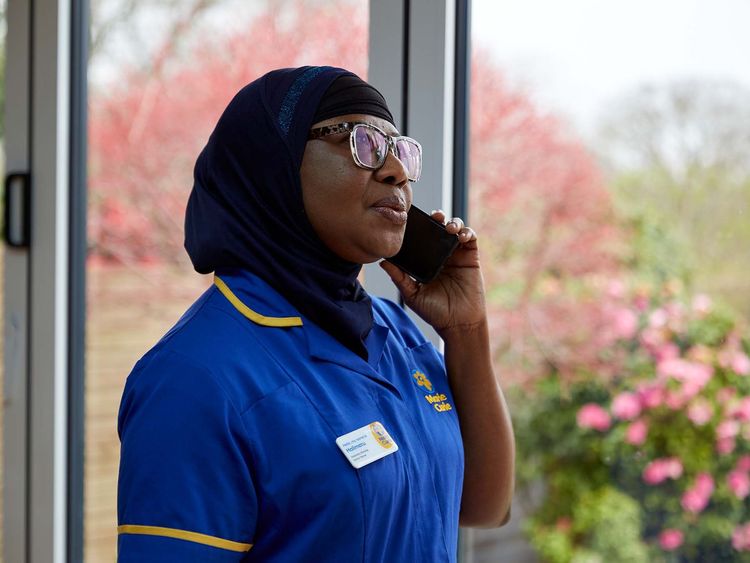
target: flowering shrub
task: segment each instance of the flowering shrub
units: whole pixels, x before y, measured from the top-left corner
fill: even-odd
[[[624,298],[631,314],[620,313],[621,322],[631,327],[618,340],[600,351],[602,356],[618,358],[618,374],[604,378],[583,369],[573,380],[561,377],[554,368],[536,383],[533,393],[514,396],[516,430],[519,453],[519,485],[529,491],[534,483],[542,482],[542,499],[524,526],[534,545],[546,561],[750,561],[750,343],[744,328],[731,314],[713,306],[708,296],[697,296],[689,305],[673,295],[659,303],[641,296]]]

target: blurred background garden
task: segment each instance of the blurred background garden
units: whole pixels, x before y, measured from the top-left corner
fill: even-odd
[[[750,561],[750,71],[741,54],[750,52],[750,39],[740,26],[750,18],[749,6],[740,1],[640,2],[604,7],[590,1],[510,3],[474,0],[470,119],[469,224],[479,233],[490,309],[495,368],[511,404],[519,450],[514,538],[507,530],[480,531],[474,537],[474,561],[502,561],[503,545],[524,541],[523,560],[559,562]],[[196,158],[221,111],[238,88],[273,67],[331,63],[367,76],[368,1],[360,0],[91,0],[89,83],[89,226],[86,394],[85,546],[87,562],[114,561],[116,545],[117,411],[124,381],[132,366],[213,280],[194,272],[183,248],[183,216]]]

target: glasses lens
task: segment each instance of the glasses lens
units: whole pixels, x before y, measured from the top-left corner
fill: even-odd
[[[405,167],[409,178],[412,182],[418,180],[421,174],[422,164],[422,158],[420,146],[413,139],[407,138],[401,138],[396,141],[396,148],[398,157]]]
[[[360,162],[367,167],[376,168],[380,166],[384,160],[387,150],[387,142],[384,136],[376,130],[365,126],[357,126],[354,131],[354,143],[356,155]]]

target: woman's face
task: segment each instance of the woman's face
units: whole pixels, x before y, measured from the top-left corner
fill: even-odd
[[[351,262],[364,264],[395,255],[401,247],[406,223],[406,213],[411,205],[412,193],[403,165],[390,151],[382,167],[377,170],[362,169],[355,164],[350,150],[349,133],[345,132],[308,141],[304,153],[300,171],[304,207],[313,228],[327,247],[340,257]],[[314,123],[312,128],[344,122],[366,122],[378,127],[390,135],[398,135],[394,126],[384,119],[361,114],[349,114]]]

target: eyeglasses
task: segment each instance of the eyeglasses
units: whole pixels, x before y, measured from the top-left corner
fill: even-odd
[[[414,139],[404,136],[390,136],[379,128],[368,123],[358,122],[343,122],[335,124],[312,129],[308,136],[308,140],[318,139],[330,135],[346,132],[350,132],[350,146],[353,158],[357,166],[370,170],[376,170],[382,167],[390,150],[404,166],[410,182],[417,182],[421,174],[422,164],[422,149],[420,144]]]

